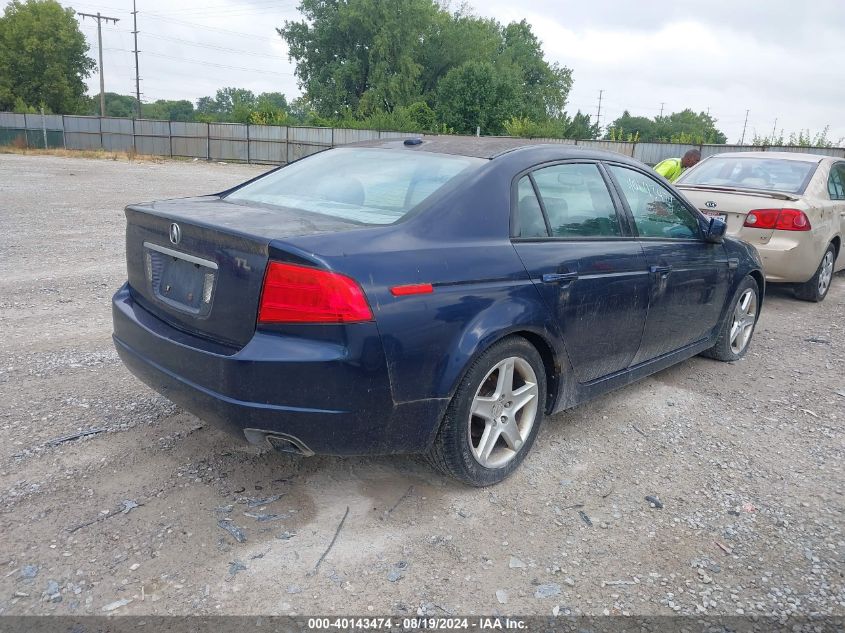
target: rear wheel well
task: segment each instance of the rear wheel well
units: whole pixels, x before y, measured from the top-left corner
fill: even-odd
[[[832,239],[831,243],[834,245],[835,251],[834,255],[835,259],[838,258],[840,252],[841,244],[841,240],[840,236],[836,236]]]
[[[765,280],[764,276],[762,272],[758,270],[752,270],[749,274],[754,279],[757,284],[759,292],[758,293],[758,310],[762,304],[763,300],[763,296],[765,284]]]
[[[555,360],[555,355],[553,350],[546,340],[541,336],[535,333],[526,331],[520,331],[510,334],[513,336],[519,336],[525,339],[537,350],[541,357],[543,362],[546,375],[547,389],[547,401],[545,405],[545,410],[547,413],[551,410],[558,392],[559,386],[560,368]]]

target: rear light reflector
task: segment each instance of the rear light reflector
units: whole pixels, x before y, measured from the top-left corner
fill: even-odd
[[[802,210],[786,208],[784,209],[759,209],[750,211],[747,215],[744,224],[745,228],[746,227],[770,230],[809,231],[811,227],[808,217]]]
[[[270,261],[266,270],[258,317],[258,323],[347,323],[373,320],[373,316],[365,296],[359,284],[351,278],[341,274],[309,267]]]
[[[390,291],[393,296],[404,296],[422,294],[428,294],[433,293],[433,285],[429,283],[424,283],[422,284],[411,284],[391,287]]]

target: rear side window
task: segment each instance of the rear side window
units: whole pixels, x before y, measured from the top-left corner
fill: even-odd
[[[524,175],[518,183],[517,190],[516,228],[515,237],[531,238],[536,237],[548,237],[547,229],[540,205],[529,177]]]
[[[553,237],[573,238],[578,237],[612,237],[622,235],[615,208],[602,175],[596,164],[560,164],[536,170],[533,174],[549,223]]]
[[[698,220],[674,194],[657,181],[637,171],[610,164],[609,169],[617,181],[630,209],[640,237],[654,238],[685,239],[700,237]]]
[[[389,224],[396,221],[452,180],[485,164],[484,159],[427,152],[364,148],[339,148],[316,154],[267,175],[232,192],[226,199],[235,202],[253,202],[308,211],[364,224]]]
[[[845,200],[845,165],[837,164],[831,167],[828,183],[828,189],[829,195],[832,200]]]

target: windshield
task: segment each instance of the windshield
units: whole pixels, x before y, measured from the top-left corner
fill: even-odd
[[[801,193],[817,163],[803,161],[756,157],[740,157],[724,156],[711,158],[701,163],[695,168],[688,171],[678,180],[676,184],[693,185],[704,185],[774,191],[788,193]]]
[[[282,207],[294,208],[366,224],[390,224],[401,218],[420,203],[459,175],[484,163],[484,159],[423,152],[366,148],[341,148],[322,152],[291,164],[242,187],[228,195],[227,200],[262,203]]]

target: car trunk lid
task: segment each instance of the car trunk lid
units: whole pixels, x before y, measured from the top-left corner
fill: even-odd
[[[797,201],[797,197],[786,193],[739,189],[735,188],[682,185],[675,184],[677,188],[701,211],[706,215],[714,217],[722,217],[727,223],[727,234],[736,236],[742,231],[747,215],[751,210],[764,208],[771,209],[781,209],[786,201]],[[755,229],[755,236],[767,239],[772,235],[772,229],[766,230]]]
[[[126,243],[128,279],[132,294],[144,308],[175,327],[191,333],[232,345],[241,346],[248,342],[254,332],[265,270],[272,251],[271,241],[300,236],[359,228],[355,223],[292,209],[230,203],[216,196],[163,201],[126,207]]]

